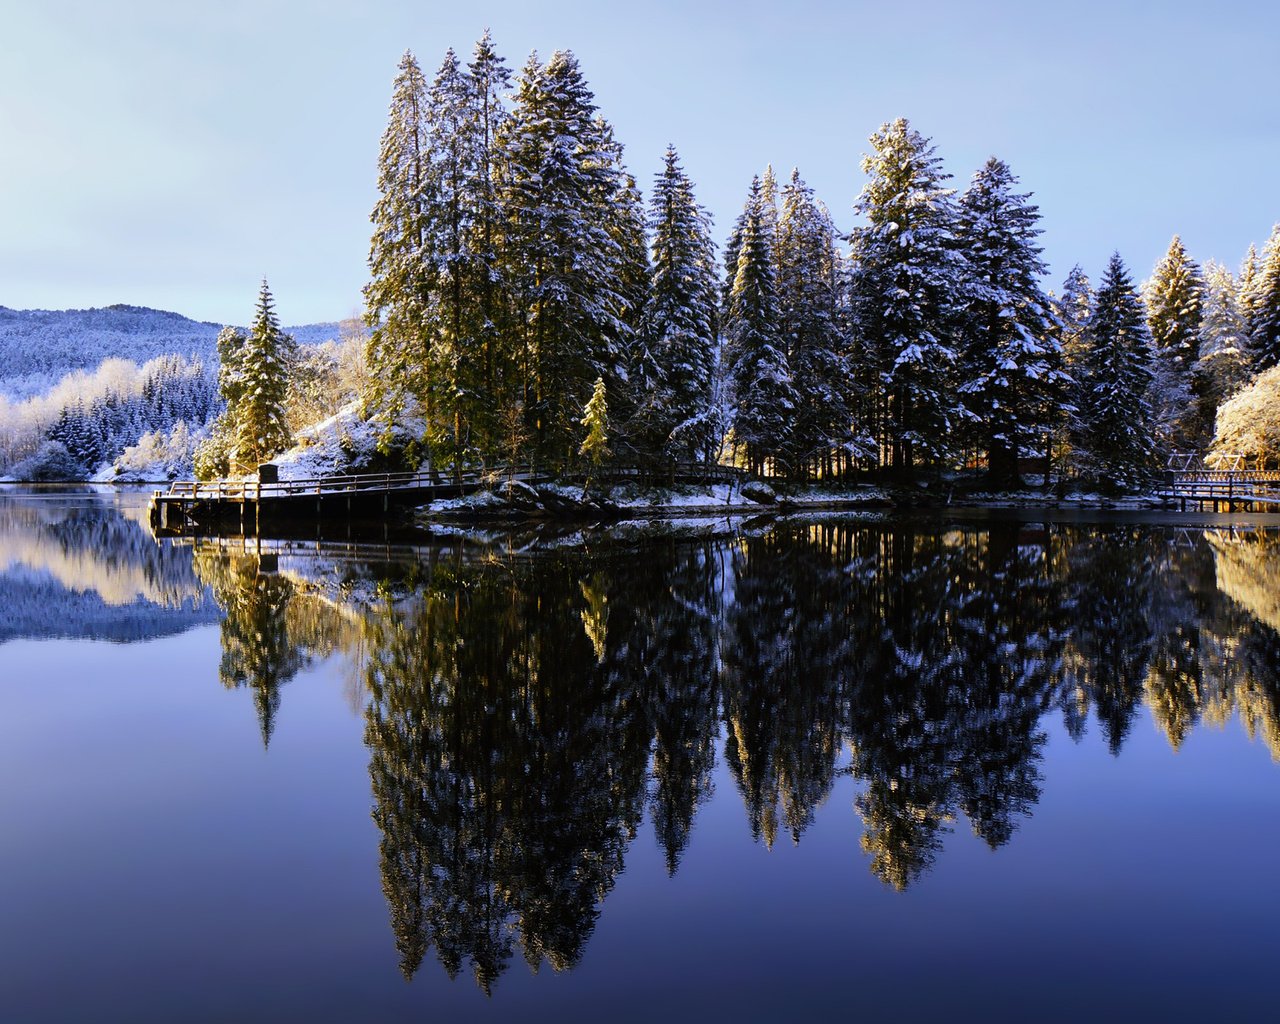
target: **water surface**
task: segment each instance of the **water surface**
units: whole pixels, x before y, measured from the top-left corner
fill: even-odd
[[[789,522],[717,522],[686,530],[441,537],[416,543],[157,543],[145,529],[139,495],[33,495],[7,490],[0,494],[0,1000],[11,1020],[797,1019],[823,1012],[880,1019],[1231,1019],[1271,1010],[1280,903],[1274,869],[1280,813],[1280,534],[1268,518],[811,517]]]

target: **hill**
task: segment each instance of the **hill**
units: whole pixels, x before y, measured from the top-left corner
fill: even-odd
[[[215,362],[215,338],[223,325],[192,320],[177,313],[136,306],[119,304],[101,308],[81,310],[15,310],[0,305],[0,393],[16,399],[43,393],[72,370],[93,370],[106,358],[119,357],[141,364],[161,354],[177,354],[200,360],[211,367]],[[317,344],[340,336],[337,322],[285,328],[302,344]]]

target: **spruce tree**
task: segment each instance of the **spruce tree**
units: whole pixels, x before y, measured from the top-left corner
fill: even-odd
[[[236,384],[240,394],[233,423],[234,445],[232,455],[232,468],[242,472],[249,471],[288,448],[291,438],[285,419],[287,372],[293,346],[293,339],[281,331],[270,291],[264,278],[260,291],[255,318],[240,357]]]
[[[775,250],[778,273],[779,323],[796,401],[792,427],[793,466],[802,476],[821,470],[832,472],[834,453],[853,449],[851,375],[845,351],[846,340],[841,312],[841,256],[838,249],[839,236],[825,207],[816,198],[794,168],[782,192],[782,207]]]
[[[1166,255],[1157,266],[1145,289],[1148,324],[1155,350],[1154,380],[1152,399],[1157,432],[1173,450],[1181,450],[1192,444],[1196,429],[1192,400],[1192,375],[1198,359],[1203,284],[1199,267],[1187,254],[1178,236],[1174,236]]]
[[[641,451],[674,459],[686,459],[704,455],[715,441],[711,397],[716,342],[715,329],[716,280],[710,218],[694,197],[692,183],[680,165],[674,146],[667,146],[663,170],[656,175],[649,206],[648,226],[652,239],[648,294],[632,363],[631,381],[638,399],[631,425],[634,443]]]
[[[471,130],[474,125],[470,81],[452,48],[448,50],[426,96],[427,187],[424,194],[425,229],[419,258],[436,287],[427,298],[424,317],[427,330],[426,387],[432,412],[431,435],[440,456],[459,470],[476,411],[488,398],[480,393],[482,348],[472,337],[474,303],[470,287],[475,277],[471,254],[472,214],[471,193],[477,170],[478,149]]]
[[[1280,223],[1274,227],[1263,253],[1256,285],[1253,291],[1250,313],[1250,329],[1254,372],[1260,373],[1280,364]]]
[[[789,465],[795,397],[780,328],[774,272],[774,239],[759,177],[754,178],[739,229],[740,244],[734,261],[735,277],[723,315],[723,326],[729,388],[733,403],[732,425],[736,442],[744,447],[749,469],[759,473],[769,459],[784,471]]]
[[[426,355],[431,349],[428,314],[435,286],[436,265],[424,257],[429,228],[428,203],[431,168],[428,137],[427,83],[412,53],[405,51],[394,83],[388,123],[382,138],[378,164],[378,199],[372,215],[373,231],[369,260],[371,279],[364,291],[370,336],[368,347],[372,406],[394,418],[412,395],[420,401],[424,415],[431,415]]]
[[[1017,180],[1006,164],[993,156],[977,173],[959,202],[959,233],[969,271],[969,296],[959,392],[976,425],[979,442],[988,454],[988,477],[995,487],[1019,486],[1018,457],[1025,450],[1043,450],[1049,427],[1063,401],[1067,377],[1061,370],[1061,343],[1054,335],[1055,320],[1049,299],[1039,284],[1046,269],[1037,244],[1039,209],[1029,202],[1030,196],[1015,191]]]
[[[1202,311],[1202,296],[1203,284],[1200,268],[1188,255],[1179,237],[1175,235],[1165,256],[1156,267],[1145,294],[1149,330],[1157,351],[1168,351],[1178,372],[1188,375],[1199,356],[1199,334]]]
[[[1250,331],[1252,330],[1253,319],[1258,303],[1261,280],[1261,266],[1256,246],[1251,243],[1242,262],[1239,273],[1237,292],[1239,305]]]
[[[1080,363],[1081,385],[1078,392],[1080,433],[1076,440],[1084,469],[1106,488],[1138,485],[1148,479],[1155,465],[1156,445],[1153,434],[1149,391],[1153,378],[1151,344],[1142,302],[1118,253],[1112,256],[1096,294],[1085,347]]]
[[[555,465],[571,461],[574,451],[574,421],[598,376],[611,386],[625,375],[623,340],[629,343],[629,327],[618,315],[626,308],[624,254],[610,207],[625,189],[611,141],[596,119],[593,97],[571,52],[556,52],[544,67],[533,54],[518,77],[516,102],[503,136],[508,168],[502,196],[507,215],[503,261],[520,319],[515,331],[525,392],[521,401],[538,454]]]
[[[579,449],[579,454],[588,460],[593,466],[597,466],[611,454],[608,447],[609,437],[609,421],[606,386],[602,377],[598,377],[594,383],[591,397],[587,403],[580,423],[586,430],[586,436]]]
[[[957,408],[952,381],[964,279],[963,260],[954,243],[955,210],[948,178],[930,142],[901,118],[871,136],[872,153],[864,157],[861,167],[870,177],[854,207],[868,222],[853,233],[853,303],[861,337],[861,354],[880,384],[874,427],[883,459],[894,469],[908,470],[920,460],[935,460],[954,450],[954,430],[964,414]]]
[[[1237,284],[1231,273],[1222,265],[1211,262],[1204,267],[1203,305],[1198,344],[1199,358],[1192,375],[1192,390],[1194,397],[1194,432],[1192,440],[1195,449],[1204,450],[1212,439],[1217,411],[1223,402],[1247,383],[1249,376],[1249,335],[1247,318],[1242,307]]]
[[[1077,263],[1069,272],[1063,284],[1061,295],[1055,297],[1053,309],[1058,322],[1058,335],[1063,357],[1064,369],[1069,379],[1065,392],[1064,408],[1057,422],[1060,434],[1053,448],[1060,456],[1068,453],[1071,439],[1080,435],[1081,431],[1078,420],[1084,371],[1083,360],[1088,347],[1087,342],[1088,323],[1092,313],[1093,291],[1088,277]]]
[[[512,79],[504,59],[495,52],[487,29],[475,46],[468,70],[471,92],[469,133],[474,145],[474,170],[469,197],[471,210],[471,294],[473,325],[472,345],[478,348],[480,402],[476,411],[477,444],[486,459],[499,455],[504,445],[504,416],[515,400],[516,376],[513,351],[509,342],[513,334],[509,289],[502,267],[501,244],[505,215],[500,189],[506,159],[500,143],[509,114],[503,101]]]

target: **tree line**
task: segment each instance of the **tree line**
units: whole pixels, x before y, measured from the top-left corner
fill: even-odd
[[[1219,265],[1200,270],[1176,238],[1144,290],[1115,254],[1096,289],[1076,267],[1056,297],[1045,290],[1038,210],[1004,161],[992,157],[958,194],[931,143],[902,118],[879,128],[861,165],[868,178],[853,208],[863,223],[845,235],[796,170],[780,185],[771,169],[754,179],[719,260],[710,219],[671,146],[645,201],[572,53],[534,54],[514,76],[485,33],[466,64],[451,49],[430,81],[410,52],[400,62],[381,148],[367,296],[371,412],[422,421],[421,458],[454,466],[533,460],[556,468],[582,459],[586,404],[608,407],[607,449],[614,459],[642,464],[731,458],[751,469],[803,479],[873,468],[900,472],[983,464],[994,483],[1018,483],[1020,459],[1037,454],[1073,475],[1116,487],[1141,483],[1172,449],[1209,447],[1219,404],[1280,357],[1280,237],[1274,234],[1261,261],[1252,251],[1238,280]]]

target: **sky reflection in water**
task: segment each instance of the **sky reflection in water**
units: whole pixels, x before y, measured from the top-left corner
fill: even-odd
[[[1110,1012],[1221,1017],[1267,1005],[1280,905],[1272,868],[1280,826],[1280,532],[1179,523],[850,520],[705,527],[697,537],[591,537],[520,550],[524,537],[379,550],[297,545],[261,556],[208,543],[156,545],[132,501],[0,499],[0,906],[0,1000],[24,1020],[485,1018],[788,1016],[822,1010],[1018,1019]]]

